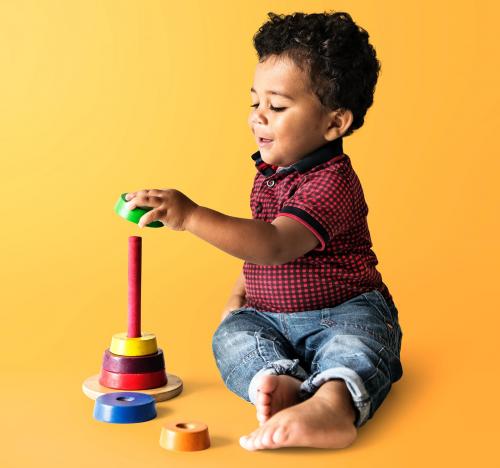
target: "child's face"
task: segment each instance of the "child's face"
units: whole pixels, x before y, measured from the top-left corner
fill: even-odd
[[[267,163],[282,166],[287,166],[298,161],[310,152],[336,137],[328,130],[331,118],[330,114],[325,113],[318,98],[309,87],[309,79],[303,71],[294,64],[291,60],[283,58],[276,60],[276,56],[272,56],[264,61],[257,64],[251,93],[253,108],[249,116],[248,122],[256,139],[262,159]],[[270,143],[262,142],[261,138],[272,139]],[[290,97],[272,93],[273,91]]]

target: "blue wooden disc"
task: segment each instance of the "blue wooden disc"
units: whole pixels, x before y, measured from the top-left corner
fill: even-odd
[[[156,418],[156,410],[154,398],[148,394],[136,392],[113,392],[99,396],[95,401],[94,411],[93,415],[96,420],[111,423],[136,423],[150,420]]]

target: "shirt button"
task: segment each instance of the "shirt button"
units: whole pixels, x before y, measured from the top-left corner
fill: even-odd
[[[261,213],[263,208],[262,203],[259,203],[257,204],[255,209],[256,213]]]
[[[267,186],[269,187],[273,187],[275,184],[275,180],[268,180],[267,182]]]

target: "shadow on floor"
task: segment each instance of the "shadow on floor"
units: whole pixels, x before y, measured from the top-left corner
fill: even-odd
[[[223,381],[217,382],[215,380],[201,379],[199,380],[187,378],[183,380],[183,389],[181,393],[174,398],[179,399],[211,388],[224,387]]]
[[[384,431],[387,425],[400,424],[404,423],[405,408],[421,399],[425,393],[425,388],[434,378],[434,372],[432,368],[432,360],[431,356],[412,356],[402,361],[403,369],[403,375],[401,379],[393,384],[386,398],[375,412],[372,418],[367,421],[359,430],[357,440],[352,447],[354,450],[357,445],[368,446],[366,445],[376,444],[379,433]]]

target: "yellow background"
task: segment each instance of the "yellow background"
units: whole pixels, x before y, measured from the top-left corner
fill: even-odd
[[[1,467],[62,466],[255,466],[340,466],[345,467],[498,466],[499,307],[496,295],[499,259],[498,236],[499,153],[498,148],[499,65],[498,12],[497,2],[371,1],[36,1],[2,0],[0,4],[1,318],[1,438],[0,463]],[[179,188],[198,203],[235,216],[250,217],[248,198],[255,169],[249,157],[257,149],[246,121],[256,58],[251,36],[267,18],[266,13],[318,12],[330,10],[348,11],[359,25],[367,29],[383,65],[372,106],[363,127],[343,143],[361,180],[370,211],[368,220],[380,270],[398,305],[404,335],[402,353],[404,375],[349,449],[338,451],[296,449],[251,453],[239,447],[238,438],[256,428],[254,408],[224,388],[212,356],[211,338],[241,263],[189,234],[162,229],[140,229],[112,212],[119,193],[144,188]],[[184,393],[161,406],[157,420],[137,425],[106,425],[92,420],[93,402],[81,393],[81,381],[99,371],[103,352],[114,333],[126,330],[127,237],[143,235],[143,330],[155,333],[166,356],[167,370],[184,379]],[[214,446],[199,453],[170,453],[158,447],[161,423],[179,417],[207,422]]]

